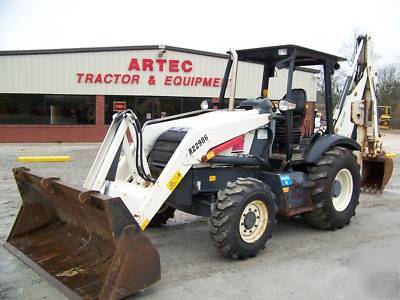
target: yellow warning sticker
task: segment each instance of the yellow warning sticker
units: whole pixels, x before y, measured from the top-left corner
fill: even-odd
[[[288,193],[289,191],[289,187],[285,187],[282,189],[284,193]]]
[[[207,160],[208,160],[212,159],[215,155],[216,154],[212,151],[210,152],[208,152],[207,155]]]
[[[171,178],[167,184],[167,188],[172,192],[177,186],[182,179],[183,177],[180,171],[178,170]]]
[[[140,226],[143,231],[145,228],[146,228],[150,221],[147,217]]]
[[[216,175],[210,175],[209,178],[209,182],[215,182],[216,180]]]

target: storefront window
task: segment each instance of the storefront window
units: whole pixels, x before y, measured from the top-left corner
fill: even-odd
[[[156,97],[134,96],[105,96],[105,120],[106,124],[110,124],[112,120],[112,115],[117,112],[113,110],[116,108],[115,103],[123,103],[127,109],[132,109],[142,123],[148,120],[170,116],[186,112],[194,111],[200,109],[200,105],[204,98],[193,98],[171,97]]]
[[[42,125],[55,124],[95,124],[95,96],[58,95],[24,94],[0,94],[0,124]]]
[[[105,124],[110,124],[112,120],[112,116],[118,111],[113,110],[116,108],[114,104],[115,103],[121,103],[125,105],[125,109],[130,109],[134,111],[135,111],[135,97],[133,96],[105,96]]]
[[[183,103],[182,114],[183,112],[187,112],[194,111],[202,109],[200,108],[201,102],[205,100],[205,98],[185,98],[183,99]]]

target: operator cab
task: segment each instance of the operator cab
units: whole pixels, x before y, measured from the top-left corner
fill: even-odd
[[[305,120],[306,115],[313,120],[315,116],[314,107],[306,103],[310,100],[304,88],[293,88],[293,78],[294,72],[312,66],[324,70],[324,84],[327,127],[325,131],[317,134],[333,133],[331,81],[331,76],[339,67],[338,62],[346,59],[333,55],[295,45],[282,45],[278,46],[238,50],[237,55],[239,61],[258,63],[264,65],[261,93],[259,99],[246,100],[241,103],[238,108],[245,109],[259,109],[261,113],[269,111],[272,115],[272,121],[270,125],[273,133],[273,142],[269,154],[270,162],[279,164],[283,162],[290,164],[297,164],[302,163],[307,152],[312,145],[311,141],[314,134],[314,124],[309,119]],[[282,99],[268,99],[269,78],[275,76],[275,68],[280,69],[284,68],[288,69],[286,93]],[[226,89],[226,85],[232,65],[232,59],[229,60],[225,74],[220,96],[220,108],[224,107],[224,97]]]

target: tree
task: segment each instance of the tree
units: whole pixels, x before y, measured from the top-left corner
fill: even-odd
[[[333,108],[335,107],[339,100],[342,88],[343,88],[346,78],[346,71],[341,68],[338,70],[336,70],[332,77],[332,102]],[[319,110],[324,109],[324,91],[325,93],[324,84],[324,76],[322,68],[317,83],[317,98],[318,108]]]
[[[378,83],[377,87],[378,99],[380,105],[387,105],[394,108],[394,104],[400,103],[400,63],[391,63],[379,67],[376,65]],[[341,68],[335,72],[332,78],[333,108],[338,101],[346,79],[347,75],[350,71],[350,67],[355,58],[356,50],[356,41],[360,31],[359,29],[354,29],[350,37],[343,42],[340,51],[339,50],[340,55],[347,59],[347,61],[340,63]],[[323,74],[321,74],[320,79],[317,84],[317,106],[322,109],[323,108],[324,90],[323,81],[324,83]],[[375,53],[373,55],[373,60],[376,62],[380,60],[380,55]]]
[[[386,105],[391,106],[400,100],[400,67],[399,63],[392,63],[384,66],[378,69],[378,89],[377,87],[378,96],[381,105]]]
[[[355,28],[348,38],[343,41],[341,47],[338,54],[346,59],[346,61],[340,63],[340,69],[335,71],[332,77],[332,103],[334,109],[338,102],[348,74],[356,53],[356,45],[357,37],[360,33],[360,28]],[[318,107],[324,107],[323,103],[324,95],[324,79],[322,71],[321,75],[317,84],[317,102],[320,102]]]

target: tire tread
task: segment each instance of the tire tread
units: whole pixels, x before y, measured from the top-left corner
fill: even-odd
[[[211,215],[210,219],[211,227],[210,234],[216,248],[225,256],[235,259],[244,259],[255,256],[259,252],[253,253],[245,254],[231,246],[229,239],[229,229],[233,221],[233,216],[237,208],[245,197],[253,191],[262,189],[271,196],[274,203],[275,203],[275,196],[268,185],[257,179],[248,177],[250,178],[239,178],[234,182],[228,182],[225,189],[218,192],[218,198],[215,203],[211,206]],[[276,223],[274,219],[273,225]]]
[[[311,191],[311,196],[314,206],[314,210],[304,215],[306,222],[312,226],[319,229],[330,229],[335,230],[343,227],[343,225],[337,223],[330,217],[327,205],[327,199],[330,199],[331,195],[331,191],[328,186],[328,181],[327,177],[332,167],[338,160],[347,159],[357,165],[359,172],[359,167],[356,156],[349,150],[343,148],[335,147],[326,152],[317,163],[316,166],[311,166],[307,168],[308,178],[315,182],[315,183]],[[355,206],[356,208],[359,202],[358,197]],[[350,223],[350,219],[344,223],[349,224]]]

